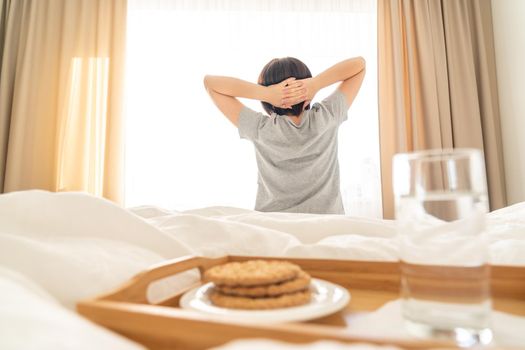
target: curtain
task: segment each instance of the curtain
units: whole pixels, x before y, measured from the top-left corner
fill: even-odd
[[[379,103],[383,212],[384,218],[394,218],[392,182],[392,157],[394,153],[439,148],[471,147],[483,150],[486,164],[489,200],[492,210],[506,205],[501,133],[497,89],[490,0],[378,0],[378,53]]]
[[[0,185],[5,192],[35,188],[56,191],[84,191],[119,202],[123,201],[122,174],[123,145],[122,134],[122,106],[123,70],[127,5],[125,0],[19,0],[13,1],[3,0],[1,8],[0,45],[1,52],[0,94]]]
[[[257,186],[257,170],[252,143],[239,139],[237,131],[215,107],[203,87],[202,80],[205,74],[229,75],[255,82],[263,66],[273,58],[291,56],[299,58],[316,74],[341,60],[361,55],[367,60],[367,73],[361,89],[348,114],[348,121],[342,124],[339,133],[339,158],[342,196],[346,213],[353,216],[381,217],[381,209],[377,99],[377,13],[375,0],[327,1],[309,0],[226,0],[222,1],[204,0],[189,1],[177,0],[129,0],[128,35],[126,121],[126,206],[133,206],[148,203],[179,210],[216,205],[224,205],[253,209]],[[314,101],[319,101],[335,89],[335,85],[320,92]],[[259,102],[244,100],[246,104],[256,110],[263,111]]]
[[[11,0],[2,0],[0,3],[0,193],[3,192],[4,185],[5,169],[7,153],[7,144],[9,135],[10,117],[10,104],[9,102],[12,98],[14,66],[11,62],[14,61],[10,57],[4,54],[4,49],[7,45],[6,40],[7,22],[8,10],[11,6]],[[19,30],[15,29],[12,34],[11,41],[17,43]],[[11,18],[14,20],[14,13]],[[11,55],[15,52],[10,51]]]

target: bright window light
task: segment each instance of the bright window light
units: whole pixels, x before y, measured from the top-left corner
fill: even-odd
[[[211,206],[230,206],[253,209],[257,187],[257,171],[253,146],[249,141],[239,139],[237,130],[215,107],[203,87],[203,78],[206,74],[229,75],[255,82],[263,66],[272,58],[291,56],[298,58],[307,64],[314,75],[343,59],[361,55],[367,60],[367,74],[361,90],[349,112],[349,120],[341,126],[339,136],[339,155],[343,201],[347,215],[381,217],[377,101],[377,76],[376,5],[375,0],[343,1],[224,1],[129,0],[126,94],[126,206],[153,205],[176,210],[183,210]],[[250,108],[263,111],[259,102],[243,100]],[[314,100],[318,101],[329,94],[335,86],[319,93]]]

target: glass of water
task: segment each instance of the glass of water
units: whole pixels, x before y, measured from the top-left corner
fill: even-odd
[[[417,335],[453,339],[461,346],[490,343],[492,336],[490,328],[491,300],[490,295],[490,273],[488,261],[488,248],[481,235],[484,229],[485,215],[488,210],[484,162],[482,152],[474,149],[455,149],[451,150],[434,150],[394,155],[393,180],[396,205],[396,218],[400,242],[401,290],[403,301],[402,311],[408,330]]]

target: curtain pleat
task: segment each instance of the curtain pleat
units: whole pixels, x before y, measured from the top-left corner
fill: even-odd
[[[38,1],[18,0],[3,2],[2,13],[6,13],[5,37],[0,84],[0,122],[2,126],[0,156],[2,161],[3,188],[5,192],[37,188],[54,191],[83,191],[122,203],[122,93],[126,16],[126,0],[44,0]]]
[[[440,148],[470,147],[484,150],[491,210],[506,206],[502,149],[494,54],[490,0],[459,0],[455,1],[437,0],[378,0],[378,50],[379,100],[383,209],[385,219],[394,217],[392,182],[392,157],[395,153]]]

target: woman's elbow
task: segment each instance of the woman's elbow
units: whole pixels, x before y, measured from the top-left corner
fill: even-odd
[[[360,69],[361,71],[365,71],[366,69],[366,60],[361,56],[360,56],[356,58],[358,61],[358,65],[359,63]]]
[[[212,91],[216,91],[217,87],[218,87],[217,82],[218,84],[217,78],[216,76],[210,75],[205,75],[203,81],[205,89],[209,92]]]

